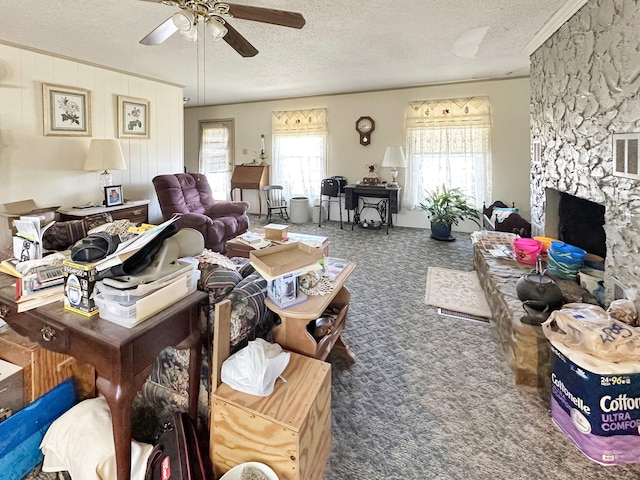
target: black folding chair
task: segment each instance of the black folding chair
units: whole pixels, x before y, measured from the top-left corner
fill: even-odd
[[[339,180],[335,178],[328,178],[321,181],[320,209],[319,214],[319,227],[321,227],[322,217],[322,207],[323,203],[327,203],[328,219],[330,219],[330,207],[331,203],[337,202],[338,204],[340,220],[340,228],[343,229],[342,210],[342,197],[340,192],[341,188],[341,185]]]

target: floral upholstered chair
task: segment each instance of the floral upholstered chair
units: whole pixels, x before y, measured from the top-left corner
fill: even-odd
[[[249,341],[259,337],[271,340],[270,333],[276,318],[274,314],[266,308],[264,301],[266,297],[266,281],[253,268],[247,259],[235,258],[231,260],[209,251],[208,255],[218,263],[203,262],[203,256],[199,257],[201,274],[199,288],[209,293],[209,303],[201,314],[203,339],[202,370],[200,380],[199,409],[199,425],[201,429],[206,427],[209,417],[209,399],[211,375],[209,367],[212,354],[214,314],[216,304],[224,299],[229,299],[232,304],[231,352],[241,348]],[[189,351],[169,347],[161,352],[155,361],[152,372],[134,401],[133,432],[138,440],[152,442],[158,433],[162,423],[170,419],[175,410],[188,410],[188,375]]]

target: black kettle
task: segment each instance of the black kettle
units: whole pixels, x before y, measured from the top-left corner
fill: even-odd
[[[550,312],[561,307],[565,301],[562,292],[556,282],[545,274],[547,270],[542,271],[542,261],[540,256],[538,256],[536,270],[522,276],[516,283],[516,292],[519,299],[537,310],[544,310]]]

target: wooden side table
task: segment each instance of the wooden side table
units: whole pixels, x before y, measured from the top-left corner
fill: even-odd
[[[350,299],[350,293],[344,284],[355,268],[356,264],[350,261],[334,281],[334,289],[331,293],[323,295],[310,295],[306,301],[285,309],[279,309],[268,297],[265,301],[268,308],[280,316],[281,322],[273,331],[275,342],[279,344],[285,349],[322,360],[325,360],[329,353],[334,349],[338,350],[353,363],[355,358],[341,337],[346,325],[346,320]],[[321,317],[326,308],[331,306],[338,308],[339,313],[332,327],[331,332],[318,341],[307,331],[307,324]]]
[[[201,334],[199,322],[201,303],[207,300],[206,292],[196,291],[192,293],[132,328],[126,328],[96,316],[88,318],[64,309],[62,302],[57,302],[18,314],[13,299],[14,290],[13,277],[0,273],[0,309],[5,312],[4,319],[18,334],[26,336],[48,350],[73,356],[80,363],[86,363],[94,366],[97,374],[96,386],[109,405],[112,417],[118,480],[130,479],[131,455],[131,401],[150,373],[154,359],[165,347],[189,348],[190,354],[189,373],[189,414],[195,423],[197,414],[201,350],[200,346]]]

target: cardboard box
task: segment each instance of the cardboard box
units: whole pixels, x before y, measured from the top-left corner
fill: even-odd
[[[282,275],[298,271],[305,267],[316,263],[324,257],[323,250],[296,242],[289,244],[276,246],[253,251],[250,252],[250,260],[252,264],[260,273],[273,278],[266,278],[269,280]]]
[[[98,307],[95,302],[94,297],[94,290],[96,282],[97,271],[95,265],[91,263],[80,263],[67,260],[63,260],[64,276],[64,289],[65,293],[64,304],[65,309],[87,316],[91,316],[98,313]]]
[[[44,434],[54,420],[63,414],[77,402],[75,388],[71,378],[56,387],[0,424],[0,466],[1,478],[5,480],[20,480],[43,460],[43,455],[39,447]]]
[[[574,443],[586,456],[598,463],[608,465],[640,462],[640,371],[640,366],[628,364],[630,373],[616,373],[621,371],[621,365],[597,360],[551,341],[552,366],[551,383],[551,412],[553,421]],[[594,365],[586,365],[587,360]]]
[[[0,359],[0,422],[1,422],[24,407],[23,382],[23,369],[18,366]]]
[[[331,449],[331,368],[330,364],[291,352],[290,362],[282,375],[288,381],[276,380],[274,391],[269,397],[249,395],[235,390],[223,383],[212,393],[212,447],[212,459],[216,476],[220,476],[234,466],[244,462],[257,461],[267,464],[275,471],[280,480],[321,480]]]
[[[269,281],[267,285],[267,295],[278,307],[283,309],[297,304],[307,300],[307,295],[298,290],[298,278],[303,272],[299,271],[281,276]]]
[[[3,205],[5,211],[0,211],[0,217],[7,218],[8,226],[14,236],[18,232],[13,225],[13,220],[17,219],[21,216],[36,216],[40,217],[40,226],[43,227],[52,221],[56,219],[56,212],[60,207],[59,205],[55,206],[49,206],[41,207],[37,205],[33,199],[7,203]]]
[[[264,227],[264,235],[265,239],[270,240],[277,241],[281,241],[287,238],[288,230],[288,225],[273,224],[269,224]]]

